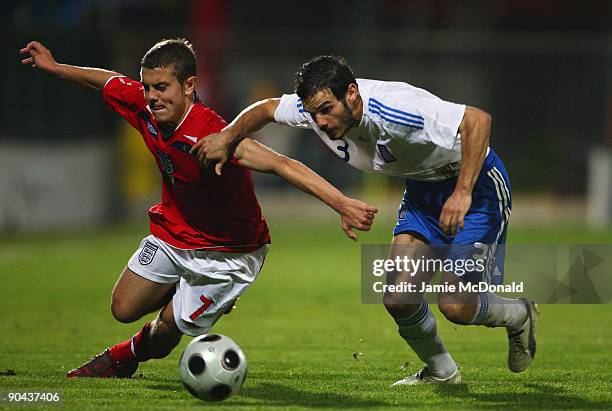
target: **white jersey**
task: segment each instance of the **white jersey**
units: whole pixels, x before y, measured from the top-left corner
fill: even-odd
[[[320,130],[310,115],[304,111],[301,100],[296,94],[284,94],[275,113],[275,121],[296,127],[305,127],[312,128],[330,149],[352,166],[364,171],[425,181],[440,181],[458,175],[461,161],[461,137],[458,132],[465,110],[465,105],[456,104],[442,100],[427,91],[402,82],[392,82],[363,79],[356,80],[363,103],[363,115],[359,126],[349,130],[341,140],[333,140]]]

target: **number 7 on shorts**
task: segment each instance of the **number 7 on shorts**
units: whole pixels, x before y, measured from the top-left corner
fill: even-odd
[[[197,318],[207,309],[215,302],[213,300],[209,299],[203,295],[202,296],[201,294],[200,299],[203,303],[203,305],[201,306],[194,312],[190,315],[190,319],[193,321]]]

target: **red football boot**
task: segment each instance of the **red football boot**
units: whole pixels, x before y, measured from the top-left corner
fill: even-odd
[[[134,374],[138,367],[138,361],[135,360],[124,362],[113,361],[108,348],[101,353],[92,358],[92,359],[78,368],[71,371],[67,374],[67,378],[79,378],[83,377],[96,378],[129,378]]]

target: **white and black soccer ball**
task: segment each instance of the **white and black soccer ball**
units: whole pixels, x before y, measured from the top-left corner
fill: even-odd
[[[218,334],[205,334],[195,338],[188,344],[183,352],[179,361],[180,377],[187,390],[197,398],[208,401],[221,401],[239,392],[245,380],[247,372],[247,362],[244,354],[238,345],[229,337]]]

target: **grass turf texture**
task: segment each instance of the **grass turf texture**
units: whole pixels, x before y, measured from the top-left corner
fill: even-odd
[[[245,351],[249,364],[249,374],[241,395],[213,405],[220,408],[314,407],[318,408],[487,409],[536,409],[612,409],[611,347],[612,331],[612,305],[542,305],[538,334],[538,357],[530,369],[518,376],[506,370],[507,342],[504,329],[453,326],[435,310],[440,334],[462,370],[464,385],[451,387],[428,386],[389,388],[390,383],[420,369],[421,363],[398,336],[395,325],[382,306],[360,304],[359,246],[344,238],[336,221],[327,225],[276,225],[272,218],[273,245],[260,278],[242,298],[233,313],[222,318],[212,331],[232,336]],[[186,336],[169,358],[143,363],[133,380],[66,380],[65,373],[111,344],[124,340],[139,329],[144,320],[128,325],[116,323],[109,312],[110,292],[118,274],[147,231],[123,226],[103,231],[51,235],[0,238],[1,311],[4,315],[0,333],[0,371],[15,370],[16,376],[0,376],[0,391],[62,392],[61,409],[173,409],[205,406],[189,395],[179,382],[177,362],[183,347],[190,340]],[[612,231],[589,233],[580,228],[526,229],[512,227],[508,239],[515,242],[537,242],[612,243]],[[389,240],[391,223],[378,221],[375,231],[359,234],[364,243],[382,243]],[[16,406],[0,404],[14,410]]]

